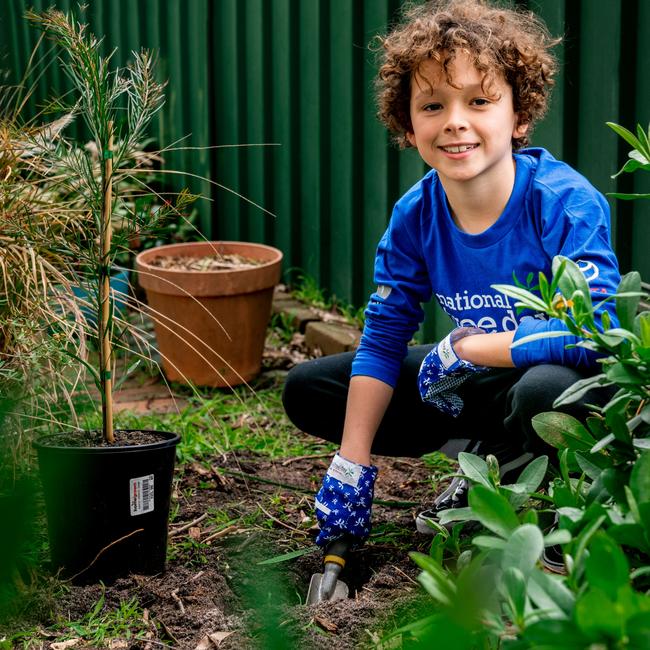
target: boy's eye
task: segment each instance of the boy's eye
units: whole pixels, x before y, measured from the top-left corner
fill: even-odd
[[[485,98],[476,98],[472,100],[472,104],[475,105],[479,106],[483,106],[487,105],[491,103],[489,99]]]
[[[435,111],[440,110],[443,106],[439,103],[434,103],[436,102],[432,103],[429,103],[425,105],[424,104],[423,110],[428,111]]]

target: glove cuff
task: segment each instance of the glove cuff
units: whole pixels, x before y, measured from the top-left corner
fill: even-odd
[[[327,473],[330,477],[352,487],[358,487],[362,479],[370,479],[374,482],[376,478],[378,471],[377,467],[373,465],[367,466],[349,460],[337,453],[333,459]]]

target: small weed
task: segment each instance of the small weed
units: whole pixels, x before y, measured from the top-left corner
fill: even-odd
[[[298,331],[296,327],[294,318],[291,315],[284,312],[273,314],[271,319],[270,326],[271,331],[279,341],[280,343],[285,344],[290,343],[293,337]]]
[[[296,283],[291,286],[291,294],[298,300],[312,306],[323,309],[328,309],[332,307],[332,301],[327,296],[324,290],[319,287],[314,277],[306,274],[298,274]]]
[[[336,297],[336,295],[329,296],[327,292],[319,287],[315,279],[311,276],[304,274],[298,274],[296,284],[291,286],[291,295],[298,300],[316,308],[337,313],[343,317],[349,324],[362,329],[365,321],[365,306],[358,308]]]
[[[438,451],[434,451],[423,455],[421,458],[427,468],[434,472],[442,475],[451,474],[457,471],[458,467],[457,461],[450,458],[444,454]]]
[[[114,610],[106,610],[105,605],[105,599],[103,592],[94,608],[80,620],[63,623],[55,626],[69,638],[80,637],[92,644],[104,647],[109,639],[128,639],[138,640],[144,638],[149,628],[149,624],[144,618],[143,611],[135,597],[125,601],[120,601],[119,606]]]

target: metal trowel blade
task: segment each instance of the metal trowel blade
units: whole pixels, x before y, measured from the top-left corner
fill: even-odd
[[[330,602],[347,599],[349,595],[349,589],[346,583],[340,580],[337,580],[334,589],[329,597],[325,594],[321,594],[321,586],[323,577],[323,573],[316,573],[312,575],[307,594],[306,601],[307,604],[313,604],[321,602]]]

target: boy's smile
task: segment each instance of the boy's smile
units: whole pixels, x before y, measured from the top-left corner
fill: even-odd
[[[410,143],[417,148],[423,160],[438,172],[447,193],[460,183],[466,190],[475,189],[479,192],[489,187],[493,195],[506,194],[506,202],[514,181],[514,165],[512,157],[512,138],[524,135],[527,124],[518,125],[518,117],[513,108],[512,90],[503,78],[498,76],[483,90],[481,83],[483,76],[474,66],[467,54],[459,53],[449,67],[452,82],[457,88],[447,82],[439,64],[431,59],[424,61],[412,79],[410,111],[413,132],[407,134]]]

